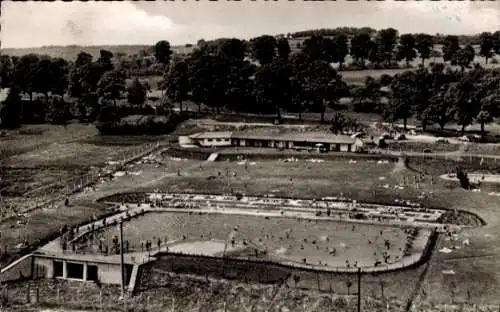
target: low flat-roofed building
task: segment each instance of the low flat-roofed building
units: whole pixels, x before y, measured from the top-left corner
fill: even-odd
[[[206,147],[214,147],[231,146],[231,140],[232,132],[228,131],[217,131],[213,132],[203,132],[194,134],[189,136],[191,140],[201,146]]]
[[[336,135],[323,132],[310,132],[265,134],[263,133],[249,133],[241,132],[239,133],[233,133],[231,140],[233,146],[248,146],[273,148],[294,149],[314,149],[320,144],[324,147],[326,151],[335,151],[354,152],[359,150],[363,145],[362,140],[345,135]]]
[[[238,132],[222,131],[196,133],[185,137],[179,137],[179,142],[184,144],[188,141],[192,144],[198,145],[204,147],[222,147],[226,146],[245,147],[257,147],[287,149],[317,149],[320,145],[322,150],[327,151],[358,152],[362,150],[365,143],[359,138],[346,135],[337,135],[325,132],[282,132],[278,129],[256,129]]]

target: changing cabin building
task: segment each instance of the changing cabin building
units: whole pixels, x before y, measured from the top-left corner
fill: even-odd
[[[364,150],[365,143],[361,138],[344,135],[338,135],[320,132],[305,132],[281,134],[277,133],[256,133],[238,132],[223,131],[219,132],[209,132],[197,133],[187,136],[179,137],[179,144],[186,145],[206,147],[256,147],[267,148],[290,149],[311,149],[320,148],[324,151],[355,152],[360,152]]]

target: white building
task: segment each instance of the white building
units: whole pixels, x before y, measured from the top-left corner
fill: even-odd
[[[197,133],[189,136],[190,139],[195,142],[199,145],[203,147],[216,147],[231,146],[231,140],[232,132],[228,131],[219,131],[217,132],[207,132]]]
[[[183,136],[179,137],[179,145],[184,146],[221,147],[235,146],[248,147],[283,148],[284,149],[314,149],[321,145],[325,151],[359,152],[364,149],[365,143],[360,138],[343,135],[336,135],[328,133],[316,132],[294,133],[283,134],[269,133],[266,131],[255,131],[254,133],[222,131],[217,132],[207,132],[197,133],[187,136]]]

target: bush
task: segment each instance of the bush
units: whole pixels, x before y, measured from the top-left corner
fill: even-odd
[[[354,103],[353,107],[353,111],[359,113],[380,113],[380,108],[378,104],[371,101],[362,101]]]
[[[461,187],[468,190],[471,187],[469,179],[466,172],[463,171],[462,168],[458,167],[457,166],[456,175],[460,182]]]

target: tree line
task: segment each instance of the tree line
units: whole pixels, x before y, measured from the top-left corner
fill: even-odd
[[[361,34],[368,34],[371,36],[375,35],[378,31],[376,29],[369,27],[363,27],[359,28],[355,27],[339,27],[334,29],[328,28],[316,29],[300,31],[291,33],[283,34],[278,35],[278,37],[295,38],[305,38],[316,35],[325,36],[331,36],[344,35],[351,39],[352,38]],[[460,45],[479,45],[481,42],[481,34],[474,35],[457,35]],[[444,44],[445,40],[447,36],[439,33],[431,36],[432,39],[435,44]],[[497,31],[492,34],[497,41],[500,40],[500,31]]]
[[[180,112],[184,110],[183,103],[189,101],[218,113],[223,109],[239,112],[273,114],[280,120],[282,112],[302,113],[307,112],[319,113],[323,123],[327,107],[336,109],[340,98],[352,96],[358,111],[375,110],[389,120],[407,119],[415,115],[426,125],[432,123],[444,124],[455,119],[464,126],[477,119],[483,125],[497,115],[498,94],[493,91],[498,72],[477,67],[467,72],[474,58],[475,50],[469,45],[461,47],[456,36],[449,36],[443,48],[444,60],[461,68],[455,70],[445,69],[444,64],[432,66],[430,70],[423,67],[416,71],[409,71],[394,77],[386,76],[379,80],[368,79],[364,86],[352,90],[342,79],[342,66],[348,53],[363,66],[367,62],[389,66],[393,61],[402,60],[411,61],[418,55],[424,60],[429,57],[434,43],[429,35],[399,35],[394,28],[380,30],[375,36],[362,33],[350,38],[341,34],[334,37],[314,35],[303,41],[300,50],[292,53],[288,38],[265,35],[246,41],[233,38],[210,41],[200,40],[192,53],[186,56],[174,55],[168,41],[159,41],[152,49],[154,56],[151,61],[163,78],[159,86],[166,94],[155,110],[144,105],[147,93],[151,88],[148,83],[137,78],[137,72],[143,62],[123,62],[109,51],[103,50],[95,61],[90,54],[82,52],[72,61],[31,54],[20,57],[0,56],[1,86],[11,88],[0,115],[3,126],[14,127],[30,118],[55,123],[63,123],[76,116],[82,121],[91,122],[98,120],[117,122],[121,116],[134,113],[155,114],[167,114],[174,103],[178,104]],[[483,34],[484,41],[481,47],[481,55],[487,58],[498,52],[491,34]],[[38,105],[29,105],[29,113],[20,98],[21,93],[29,95],[31,104],[35,93],[45,94],[45,100]],[[382,97],[389,99],[389,104],[379,105]],[[72,103],[66,101],[65,94],[77,100]],[[331,63],[341,64],[337,71]],[[127,103],[127,109],[123,109],[122,101]],[[381,91],[385,85],[390,92]],[[126,78],[133,78],[127,86]]]
[[[354,89],[351,93],[354,106],[354,110],[361,112],[374,112],[379,113],[388,121],[395,121],[402,120],[405,130],[409,118],[416,117],[425,132],[427,126],[437,124],[442,131],[447,124],[454,122],[461,126],[461,132],[464,133],[466,127],[475,122],[480,123],[482,136],[485,136],[485,125],[494,119],[500,117],[500,71],[496,69],[487,69],[477,66],[469,71],[455,70],[445,67],[443,63],[437,63],[428,68],[420,68],[415,71],[406,71],[393,77],[384,75],[378,79],[367,77],[364,85]]]

